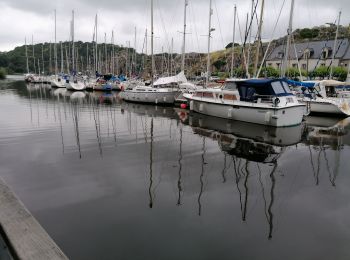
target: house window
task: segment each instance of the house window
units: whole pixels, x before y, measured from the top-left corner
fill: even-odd
[[[306,64],[302,64],[302,69],[306,70],[307,68]]]
[[[321,67],[325,67],[325,63],[321,63],[320,67],[321,65]]]
[[[268,63],[267,66],[272,66],[272,63]]]
[[[328,59],[332,52],[332,49],[330,47],[326,47],[322,49],[322,51],[321,58],[324,59]]]
[[[297,68],[297,64],[295,63],[293,63],[292,66],[293,68]]]
[[[280,65],[280,63],[276,63],[277,68],[280,68],[281,63]]]
[[[308,49],[310,48],[306,49],[305,48],[303,55],[303,59],[310,59],[312,54],[313,54],[314,50],[313,52],[313,49]]]
[[[282,51],[278,52],[277,58],[280,59],[282,59],[284,57],[284,53],[285,52]]]

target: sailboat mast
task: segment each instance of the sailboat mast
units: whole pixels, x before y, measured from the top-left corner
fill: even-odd
[[[56,8],[54,12],[55,20],[55,39],[54,48],[55,64],[55,75],[59,74],[58,73],[57,57],[57,31],[56,27],[57,29],[56,25],[57,27],[56,20]]]
[[[289,20],[288,34],[286,48],[284,56],[284,61],[281,76],[284,77],[286,76],[286,73],[288,65],[289,53],[291,41],[292,28],[293,22],[294,3],[294,0],[292,0],[291,3],[290,17]]]
[[[72,36],[72,70],[74,74],[75,66],[75,51],[74,36],[74,10],[72,10],[72,22],[71,26]]]
[[[64,66],[63,55],[63,44],[61,40],[60,44],[61,48],[60,47],[61,51],[61,73],[65,72],[64,71],[64,67],[63,69]]]
[[[96,13],[95,20],[95,71],[98,71],[98,45],[97,41],[98,37],[98,18]]]
[[[153,0],[151,0],[151,84],[153,88],[154,74],[154,57],[153,53],[154,43],[154,36],[153,15]]]
[[[208,42],[207,59],[207,68],[206,81],[206,85],[208,85],[210,76],[210,42],[212,29],[211,26],[211,17],[213,13],[212,6],[212,0],[210,0],[209,15],[209,19],[208,36]]]
[[[33,35],[32,36],[32,55],[33,59],[34,71],[35,75],[36,73],[36,67],[35,54],[35,50],[34,46]]]
[[[332,60],[330,70],[330,79],[332,78],[333,74],[333,68],[334,62],[336,51],[337,46],[337,42],[339,30],[340,20],[341,16],[341,12],[340,10],[338,17],[337,27],[336,32],[334,43],[332,54]]]
[[[252,29],[254,17],[254,0],[252,0],[251,11],[251,18],[249,28],[248,45],[247,61],[248,73],[249,79],[250,77],[249,68],[250,64],[251,50],[251,43]]]
[[[232,49],[231,60],[231,77],[233,77],[234,65],[234,55],[235,47],[234,49],[235,45],[235,35],[236,25],[237,9],[236,4],[234,7],[234,16],[233,33]]]
[[[112,73],[114,76],[115,72],[115,53],[114,38],[114,32],[112,29]]]
[[[185,54],[186,48],[185,50],[186,38],[186,26],[187,28],[186,20],[187,12],[188,0],[185,0],[184,13],[184,26],[183,37],[182,54],[181,71],[184,71],[185,69]]]
[[[26,64],[27,74],[29,74],[29,68],[28,53],[27,47],[26,36],[25,38],[25,50],[26,60]]]
[[[253,74],[255,78],[257,75],[257,70],[259,59],[260,54],[261,40],[261,35],[263,22],[263,18],[264,8],[265,0],[262,0],[261,6],[261,10],[259,22],[258,33],[258,39],[256,53],[254,67]]]
[[[104,58],[105,66],[105,72],[107,75],[108,71],[108,64],[107,59],[108,61],[107,54],[107,43],[106,32],[104,36],[105,42],[104,46],[105,52]]]

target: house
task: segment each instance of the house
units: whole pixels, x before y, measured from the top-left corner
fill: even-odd
[[[290,48],[288,59],[288,63],[287,67],[293,67],[297,68],[299,63],[300,68],[309,72],[313,71],[317,68],[323,66],[341,66],[348,67],[350,62],[350,55],[349,40],[344,38],[345,39],[338,39],[337,44],[335,50],[335,55],[333,65],[332,62],[332,58],[334,51],[334,40],[322,41],[315,41],[300,43],[292,44]],[[285,45],[279,45],[271,52],[266,61],[266,66],[271,66],[277,69],[281,69],[284,61],[285,53]]]

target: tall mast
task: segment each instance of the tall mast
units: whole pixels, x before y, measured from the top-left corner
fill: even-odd
[[[185,50],[186,40],[186,29],[187,25],[186,22],[187,8],[188,4],[188,0],[185,0],[184,13],[184,26],[183,37],[182,54],[181,71],[184,71],[185,69],[185,56],[186,48]]]
[[[114,76],[115,72],[115,53],[114,38],[114,32],[112,29],[112,73]]]
[[[42,63],[43,65],[42,72],[44,75],[44,42],[42,45]]]
[[[209,19],[208,36],[208,43],[207,60],[207,71],[206,80],[206,84],[207,86],[209,82],[210,72],[210,45],[211,33],[214,29],[211,28],[211,17],[213,13],[212,6],[212,0],[210,0],[209,15]]]
[[[332,60],[330,70],[330,79],[332,78],[333,74],[333,68],[335,56],[336,53],[337,43],[339,29],[341,14],[341,10],[339,13],[337,25],[336,34],[334,42],[334,44],[332,52]]]
[[[97,41],[98,37],[98,18],[96,13],[95,20],[95,71],[98,71],[98,45]]]
[[[107,56],[107,45],[106,32],[104,36],[105,40],[105,45],[104,43],[105,47],[104,45],[105,52],[105,56],[104,54],[105,58],[104,56],[105,60],[105,72],[107,75],[108,71],[108,69],[107,65],[108,67],[107,62],[108,64],[107,59],[108,61]]]
[[[36,75],[36,67],[35,54],[34,43],[33,38],[33,34],[32,36],[32,53],[34,68],[34,72]]]
[[[56,27],[57,29],[56,25],[57,27],[56,20],[56,8],[54,12],[55,18],[55,39],[54,48],[55,64],[55,75],[59,74],[58,73],[57,57],[57,31]]]
[[[254,0],[252,0],[251,11],[251,18],[249,28],[248,45],[247,62],[248,72],[249,78],[250,76],[249,69],[251,53],[251,41],[252,29],[254,17]]]
[[[258,33],[258,39],[256,53],[254,67],[253,74],[255,78],[257,75],[257,70],[259,59],[260,54],[261,40],[261,36],[263,21],[264,6],[265,0],[262,0],[261,6],[261,10],[259,22]]]
[[[286,48],[284,56],[284,61],[281,76],[284,77],[286,76],[287,66],[288,68],[289,51],[291,42],[291,38],[293,21],[294,4],[294,0],[291,0],[291,7],[290,14],[288,31],[287,32],[288,34]]]
[[[65,72],[64,71],[64,67],[63,69],[64,66],[63,55],[63,44],[61,40],[60,45],[61,49],[60,47],[61,51],[61,73]]]
[[[234,53],[235,45],[234,47],[235,41],[235,36],[236,24],[236,20],[237,14],[236,16],[237,10],[236,4],[234,7],[234,16],[233,33],[232,49],[231,68],[231,77],[233,77],[234,65]]]
[[[134,46],[134,72],[136,75],[137,67],[137,51],[136,53],[137,45],[137,29],[135,25],[135,31]]]
[[[25,50],[26,60],[26,64],[27,74],[29,74],[29,68],[28,53],[27,47],[26,36],[25,38]]]
[[[72,22],[71,26],[72,34],[72,70],[74,73],[75,67],[75,51],[74,36],[74,10],[72,10]]]
[[[170,58],[170,76],[174,75],[173,74],[173,51],[174,41],[172,37],[171,43]]]
[[[154,43],[154,35],[153,18],[153,0],[151,0],[151,85],[153,88],[154,74],[154,57],[153,53]]]

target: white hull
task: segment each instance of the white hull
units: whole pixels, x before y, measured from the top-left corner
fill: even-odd
[[[149,92],[143,91],[145,92],[127,91],[123,91],[120,93],[120,97],[127,101],[134,102],[146,103],[161,104],[173,104],[175,101],[175,97],[179,95],[179,91],[165,91],[153,92]]]
[[[284,107],[260,107],[256,105],[238,105],[222,104],[199,101],[200,100],[190,100],[190,109],[196,112],[212,116],[258,124],[279,127],[283,127],[297,125],[302,122],[305,110],[305,105],[299,105]]]
[[[69,90],[78,91],[85,90],[86,88],[85,84],[84,83],[79,81],[75,83],[76,82],[69,82],[67,83],[66,81],[65,86],[68,91]]]
[[[339,106],[335,104],[329,102],[313,101],[309,101],[310,112],[313,113],[331,114],[336,115],[345,116],[349,116],[350,114],[349,106],[347,105]]]
[[[55,79],[52,79],[51,82],[50,81],[52,87],[59,88],[64,88],[66,87],[65,84],[64,80],[57,81],[59,80]]]

